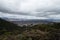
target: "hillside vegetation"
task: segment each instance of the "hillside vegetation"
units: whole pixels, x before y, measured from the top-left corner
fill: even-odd
[[[37,25],[33,25],[33,24],[27,26],[26,25],[23,25],[23,27],[18,26],[17,25],[10,22],[8,22],[2,19],[0,19],[0,40],[60,40],[60,23],[53,23],[51,24],[51,23],[48,23],[48,24],[37,24]],[[33,26],[32,25],[33,25]]]

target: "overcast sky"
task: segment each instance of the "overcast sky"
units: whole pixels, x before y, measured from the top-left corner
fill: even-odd
[[[0,0],[0,17],[2,18],[6,18],[4,17],[8,18],[12,18],[15,19],[13,18],[18,19],[60,19],[60,0]]]

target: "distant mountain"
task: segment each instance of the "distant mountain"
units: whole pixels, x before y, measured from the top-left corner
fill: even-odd
[[[9,18],[3,17],[5,18],[1,18],[7,21],[24,21],[29,19],[25,19],[21,18],[20,19],[16,18]]]
[[[2,19],[6,20],[7,21],[17,21],[15,22],[20,21],[26,21],[24,22],[29,21],[30,22],[31,21],[32,22],[34,21],[39,22],[37,21],[42,22],[60,22],[60,19],[27,19],[19,18],[21,19],[15,18],[9,18],[3,17]]]
[[[49,19],[21,19],[9,18],[3,18],[4,20],[9,21],[15,24],[30,24],[41,23],[48,23],[53,22],[57,22],[57,20]]]
[[[27,19],[19,18],[21,19],[15,18],[9,18],[3,17],[5,18],[1,18],[8,21],[37,21],[41,20],[48,21],[53,21],[53,19]]]
[[[29,19],[31,20],[27,20],[15,21],[10,21],[12,22],[19,25],[22,24],[22,25],[25,24],[34,24],[45,23],[50,23],[54,21],[47,19],[43,20],[37,19]]]

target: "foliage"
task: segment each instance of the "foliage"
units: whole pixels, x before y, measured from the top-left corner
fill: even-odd
[[[36,25],[34,25],[32,24],[32,25],[25,26],[24,24],[23,27],[18,26],[16,24],[10,23],[9,22],[3,20],[4,22],[0,22],[0,40],[60,40],[60,23],[36,24]],[[6,22],[7,22],[7,23]],[[6,23],[6,24],[5,23]],[[7,25],[6,25],[7,24]],[[11,26],[10,26],[11,25]]]

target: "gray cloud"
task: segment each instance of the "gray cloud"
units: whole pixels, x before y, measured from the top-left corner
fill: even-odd
[[[24,15],[33,16],[40,17],[53,18],[54,18],[56,14],[57,17],[60,13],[60,0],[0,0],[0,12],[11,14]],[[49,15],[54,15],[52,17]]]

